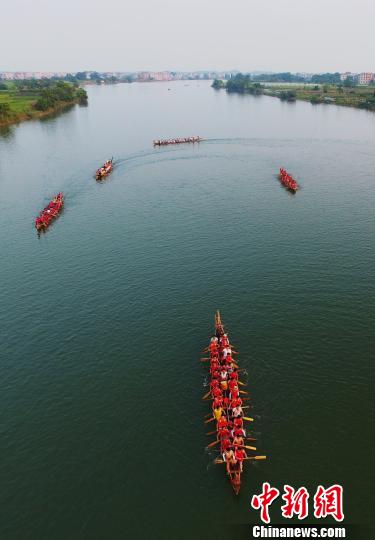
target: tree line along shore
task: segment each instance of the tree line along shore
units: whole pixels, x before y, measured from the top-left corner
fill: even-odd
[[[77,82],[69,82],[58,80],[43,79],[39,80],[33,79],[32,80],[10,81],[0,81],[0,126],[5,126],[25,120],[43,117],[63,109],[71,105],[78,104],[84,105],[87,104],[87,94],[85,90],[79,86]]]
[[[215,79],[211,86],[216,89],[224,89],[228,92],[258,95],[266,95],[276,97],[282,100],[291,102],[297,100],[309,101],[313,104],[326,103],[332,103],[339,105],[352,107],[375,111],[375,85],[357,85],[351,80],[338,83],[337,81],[330,82],[328,78],[326,82],[316,83],[287,82],[275,81],[264,82],[256,81],[252,77],[245,75],[239,74],[231,79],[226,81]]]

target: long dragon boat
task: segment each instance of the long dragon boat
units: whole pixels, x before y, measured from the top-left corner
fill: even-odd
[[[247,391],[243,390],[244,384],[239,378],[239,371],[238,361],[234,359],[234,355],[238,354],[234,349],[224,328],[219,311],[215,315],[215,334],[211,339],[209,345],[205,350],[209,355],[208,359],[203,357],[202,361],[207,361],[209,368],[209,383],[210,389],[203,399],[209,400],[211,411],[204,423],[214,422],[217,428],[208,435],[215,434],[216,439],[207,446],[207,448],[217,447],[220,456],[215,459],[215,463],[225,465],[227,474],[235,494],[240,494],[241,480],[245,461],[266,459],[266,456],[248,456],[247,451],[256,451],[255,447],[249,445],[248,441],[256,440],[248,436],[244,423],[253,422],[252,418],[245,416],[245,410],[250,406],[242,404],[250,399]]]
[[[105,177],[109,175],[112,172],[113,168],[113,156],[111,159],[106,161],[104,165],[97,170],[95,176],[96,180],[100,180]]]
[[[195,143],[199,142],[203,140],[201,137],[197,136],[192,136],[190,137],[168,139],[154,140],[153,142],[154,146],[174,145],[178,144],[189,143]]]
[[[35,220],[35,226],[38,231],[49,228],[48,227],[54,218],[55,219],[60,212],[63,206],[64,200],[63,193],[61,192],[55,196],[45,208],[41,211],[39,215]]]
[[[296,181],[285,169],[281,168],[280,167],[279,173],[279,177],[280,181],[286,188],[294,193],[299,189],[299,187]]]

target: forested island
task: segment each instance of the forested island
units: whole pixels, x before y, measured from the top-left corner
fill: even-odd
[[[233,92],[246,94],[260,95],[264,94],[270,96],[277,97],[282,100],[291,102],[298,99],[301,100],[309,101],[313,104],[326,103],[333,103],[338,105],[354,107],[375,111],[375,86],[371,85],[365,86],[356,84],[350,77],[342,83],[338,74],[329,74],[315,75],[310,83],[303,83],[299,80],[294,81],[295,76],[285,77],[289,74],[275,74],[253,77],[249,75],[239,74],[226,81],[215,79],[211,87],[217,89],[224,89],[229,93]],[[259,81],[263,78],[263,82]]]
[[[21,121],[45,116],[58,111],[75,104],[87,105],[87,94],[85,90],[79,86],[76,81],[70,82],[58,80],[44,79],[38,80],[32,79],[28,80],[0,82],[0,126],[9,125]]]

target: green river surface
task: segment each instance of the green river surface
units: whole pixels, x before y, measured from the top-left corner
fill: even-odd
[[[343,484],[345,521],[365,530],[371,523],[373,512],[375,297],[375,114],[366,111],[300,102],[284,103],[275,98],[233,95],[211,89],[209,82],[191,82],[123,84],[88,88],[89,104],[43,121],[32,121],[0,131],[0,148],[1,358],[0,367],[0,540],[232,539],[249,537],[249,524],[259,523],[259,513],[250,507],[251,496],[267,481],[282,490],[284,484],[310,489],[310,514],[306,521],[313,524],[312,501],[317,485]],[[267,460],[246,465],[240,496],[235,497],[221,465],[214,465],[215,452],[204,451],[212,424],[203,424],[209,405],[203,401],[205,368],[199,359],[213,332],[214,310],[219,309],[237,351],[252,395],[252,428],[259,454],[267,454]],[[65,209],[45,234],[37,235],[33,219],[60,189],[65,195]],[[208,139],[200,144],[153,148],[152,139],[199,134]],[[302,187],[294,196],[281,187],[276,176],[281,165],[294,175]],[[113,155],[116,163],[112,175],[100,184],[92,178],[96,168]],[[280,499],[271,506],[272,523],[283,523]],[[334,525],[333,517],[318,523]]]

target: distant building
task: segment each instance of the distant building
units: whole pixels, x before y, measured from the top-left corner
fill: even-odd
[[[375,80],[375,74],[369,72],[359,73],[359,78],[358,80],[360,85],[365,85],[369,84]]]
[[[65,72],[0,72],[0,79],[7,80],[16,80],[35,79],[39,79],[57,77],[64,78],[67,73]]]
[[[138,80],[141,81],[147,81],[151,80],[151,73],[149,72],[139,72],[138,75]]]
[[[172,77],[170,72],[155,72],[151,74],[150,74],[152,79],[156,81],[168,81],[172,80]]]
[[[340,80],[343,81],[347,80],[350,77],[352,77],[352,73],[350,72],[344,72],[346,73],[341,73],[340,76]]]

